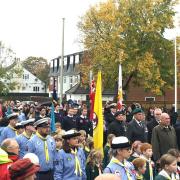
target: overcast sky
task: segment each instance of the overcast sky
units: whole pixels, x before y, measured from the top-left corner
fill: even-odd
[[[22,60],[29,56],[41,56],[49,60],[58,56],[61,54],[61,46],[62,24],[62,18],[65,17],[65,54],[73,53],[82,50],[78,43],[78,35],[77,22],[79,21],[79,17],[83,15],[89,7],[89,6],[105,0],[0,0],[0,41],[4,42],[6,46],[8,46],[15,52],[17,57],[21,58]],[[174,33],[168,31],[167,36],[171,38],[173,37]],[[176,9],[180,11],[180,6]]]

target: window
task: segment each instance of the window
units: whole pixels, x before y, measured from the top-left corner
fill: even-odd
[[[151,102],[155,101],[155,97],[145,97],[145,101]]]
[[[64,77],[64,83],[66,83],[66,77]]]
[[[78,76],[76,76],[75,79],[75,83],[78,83]]]
[[[73,83],[73,78],[74,77],[70,76],[70,84]]]
[[[34,88],[33,86],[33,91],[35,92],[39,92],[39,87],[35,86]]]
[[[69,83],[70,81],[69,85],[70,83],[70,89],[73,85],[73,77],[71,75],[69,78]]]
[[[29,79],[29,74],[23,74],[23,79],[26,79],[24,80]]]

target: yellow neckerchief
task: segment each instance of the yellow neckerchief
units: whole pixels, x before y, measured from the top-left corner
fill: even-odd
[[[141,174],[140,176],[137,172],[136,174],[136,179],[139,180],[143,180],[143,175]]]
[[[29,137],[25,131],[21,134],[28,139],[29,139],[33,136],[32,135],[30,136]]]
[[[90,149],[86,146],[85,145],[84,149],[86,152],[90,152]]]
[[[113,157],[111,160],[111,162],[115,163],[119,165],[125,169],[128,180],[132,180],[131,175],[129,171],[125,165],[125,161],[124,164],[122,163],[117,159]]]
[[[17,130],[13,127],[10,125],[7,126],[14,131],[16,135],[18,135],[17,132]]]
[[[74,155],[75,159],[75,173],[77,177],[78,175],[78,171],[80,175],[81,177],[82,175],[82,171],[79,160],[77,154],[77,149],[75,149],[75,152],[72,148],[71,150],[71,153]]]
[[[147,159],[143,154],[141,157],[146,160],[149,164],[149,168],[150,180],[153,180],[153,170],[151,162],[152,162],[151,159]]]
[[[107,145],[105,146],[110,147],[110,144],[108,143],[105,144]]]
[[[47,138],[42,137],[37,131],[36,134],[40,139],[44,141],[44,148],[46,161],[47,163],[49,160],[49,153],[47,143]]]

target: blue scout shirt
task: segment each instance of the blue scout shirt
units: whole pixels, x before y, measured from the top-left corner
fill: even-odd
[[[16,141],[18,142],[20,150],[19,153],[19,157],[22,158],[26,155],[25,154],[29,153],[28,152],[28,144],[27,146],[28,140],[31,138],[28,138],[28,137],[23,134],[25,133],[23,133],[21,134],[16,137]]]
[[[53,169],[53,165],[55,150],[56,152],[56,147],[54,139],[51,136],[47,136],[47,143],[49,155],[49,161],[46,161],[45,151],[44,146],[44,141],[41,139],[36,135],[35,135],[28,141],[27,146],[28,144],[28,152],[30,152],[36,154],[38,156],[40,164],[40,170],[39,170],[40,172],[44,171],[48,171]]]
[[[86,180],[85,164],[86,162],[85,156],[83,150],[80,148],[78,148],[77,154],[80,164],[82,172],[82,176],[81,177],[79,173],[78,176],[75,173],[75,156],[71,153],[67,153],[62,149],[57,153],[55,159],[57,160],[54,163],[54,180]]]
[[[8,126],[4,128],[1,133],[0,138],[0,143],[2,143],[2,141],[8,138],[15,138],[16,134],[16,133],[17,132],[10,127]]]
[[[136,179],[134,171],[134,167],[133,164],[127,161],[125,161],[125,167],[124,167],[119,164],[115,163],[111,161],[104,170],[103,174],[104,173],[108,173],[115,174],[121,177],[122,180],[134,180]],[[128,171],[130,175],[131,179],[128,179],[128,177],[126,171]]]

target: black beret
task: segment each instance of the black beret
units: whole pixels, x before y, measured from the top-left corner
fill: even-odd
[[[115,117],[116,117],[121,114],[124,115],[125,115],[125,112],[123,111],[117,111],[114,116]]]

